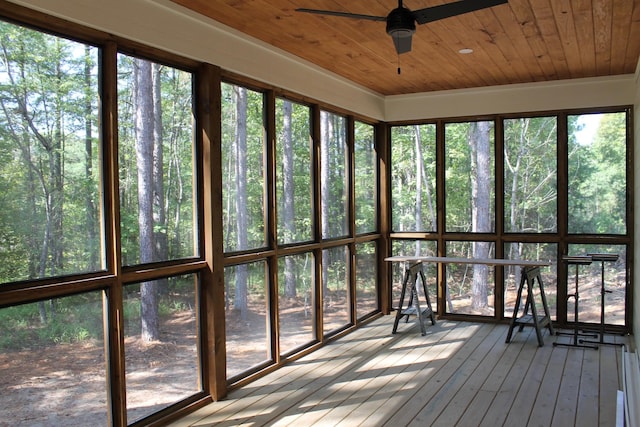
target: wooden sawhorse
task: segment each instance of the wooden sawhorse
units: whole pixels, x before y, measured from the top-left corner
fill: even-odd
[[[432,326],[436,323],[427,289],[426,280],[422,268],[422,263],[418,262],[413,264],[406,270],[401,292],[399,307],[397,309],[392,334],[396,333],[399,322],[405,316],[408,323],[409,316],[416,315],[421,329],[421,333],[424,337],[426,333],[426,328],[424,322],[428,316],[431,320]],[[418,278],[422,283],[422,288],[426,301],[426,308],[421,308],[417,290],[418,282]],[[408,292],[409,297],[407,307],[403,309],[405,298]]]
[[[514,328],[518,327],[521,332],[525,326],[531,326],[535,328],[539,346],[543,346],[542,328],[548,327],[551,336],[554,332],[546,299],[543,283],[541,279],[539,267],[529,267],[522,270],[520,283],[517,294],[513,315],[507,336],[506,343],[510,342]],[[538,284],[544,312],[544,315],[538,315],[534,299],[534,288],[536,280]],[[527,289],[527,297],[522,316],[518,317],[523,290],[526,285]],[[528,314],[530,308],[532,314]]]

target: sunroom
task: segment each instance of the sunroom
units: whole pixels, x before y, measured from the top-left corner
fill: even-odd
[[[250,2],[46,0],[0,1],[0,170],[0,425],[408,425],[615,425],[623,354],[636,348],[640,300],[635,291],[635,143],[638,139],[640,2],[569,2],[560,6],[515,0],[417,27],[412,52],[398,54],[381,24],[296,12],[304,1]],[[540,263],[536,286],[543,282],[549,322],[539,342],[535,327],[509,333],[519,293],[528,262]],[[388,260],[395,256],[424,257],[420,269],[434,317],[422,331],[412,315],[393,332],[408,263]],[[373,66],[371,57],[350,52],[350,39],[361,50],[373,36],[391,58]],[[483,74],[479,65],[498,52],[514,68]],[[516,63],[517,43],[526,43],[539,71]],[[558,58],[539,43],[565,50],[589,40],[573,57]],[[312,7],[358,13],[358,5],[326,1]],[[395,7],[392,1],[366,6],[373,15]],[[290,33],[252,34],[297,23]],[[278,42],[294,38],[303,44],[287,52]],[[425,8],[449,2],[416,0],[411,8]],[[548,25],[554,21],[563,37],[552,42]],[[304,55],[317,41],[338,43]],[[458,52],[479,32],[471,53]],[[462,260],[508,260],[507,266]],[[258,23],[253,8],[271,18]],[[432,53],[428,66],[419,49]]]

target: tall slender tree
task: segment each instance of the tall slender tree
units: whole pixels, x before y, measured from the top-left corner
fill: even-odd
[[[491,198],[491,185],[490,136],[491,122],[486,121],[470,122],[468,140],[471,150],[472,222],[472,232],[491,232],[490,202]],[[472,309],[481,309],[488,306],[488,266],[476,264],[473,271],[472,296]],[[472,253],[473,258],[489,258],[490,242],[473,242]]]
[[[163,124],[162,89],[162,84],[161,65],[153,62],[152,69],[153,137],[153,208],[155,255],[156,260],[166,260],[168,257],[167,222],[164,179],[164,151],[163,146],[164,142],[163,137],[164,133]]]
[[[0,100],[5,117],[7,135],[16,145],[26,168],[25,198],[30,211],[27,222],[30,229],[25,238],[28,242],[28,273],[26,278],[39,278],[64,274],[64,248],[65,236],[63,232],[64,190],[63,166],[64,162],[64,114],[69,108],[69,94],[72,86],[68,84],[69,78],[64,71],[67,47],[65,41],[4,23],[2,35],[1,52],[4,65],[3,78],[7,84],[3,85],[4,93]],[[42,302],[39,306],[41,321],[48,321],[45,306]]]
[[[153,81],[152,64],[148,61],[140,59],[134,59],[134,90],[135,138],[138,192],[138,215],[140,263],[155,262],[154,227],[154,217],[153,213],[154,199],[154,120]],[[140,287],[141,313],[141,338],[146,342],[159,340],[160,336],[158,313],[158,282],[153,280],[143,282]]]
[[[295,196],[294,173],[294,157],[292,123],[292,103],[285,100],[282,105],[283,119],[282,139],[283,147],[283,210],[282,214],[287,241],[294,236],[296,231],[295,218]],[[285,296],[288,298],[296,298],[296,290],[295,263],[293,257],[286,257],[284,274],[285,280]]]
[[[236,118],[236,126],[234,150],[235,150],[235,161],[236,227],[237,248],[243,250],[248,248],[248,238],[247,233],[248,229],[247,206],[247,110],[248,106],[247,93],[247,89],[240,86],[236,86],[237,100],[236,107],[237,111]],[[235,310],[238,310],[242,319],[246,319],[248,314],[248,292],[247,288],[248,274],[246,263],[236,266],[236,284],[234,306]]]
[[[93,95],[92,86],[92,73],[93,61],[90,46],[86,46],[84,56],[84,86],[85,90],[84,94],[85,140],[85,186],[84,190],[87,228],[87,236],[89,252],[88,266],[88,270],[92,271],[98,268],[100,263],[99,238],[95,221],[97,214],[96,204],[94,199],[95,195],[91,188],[91,184],[93,177],[93,139],[92,130],[94,125],[93,120],[94,118],[92,100]]]

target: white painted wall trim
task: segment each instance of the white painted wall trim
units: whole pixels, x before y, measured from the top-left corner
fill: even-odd
[[[578,108],[629,105],[633,104],[635,88],[634,75],[590,78],[534,83],[520,84],[405,95],[389,96],[385,98],[385,117],[387,121],[394,121],[449,117],[458,117],[493,114],[543,111]]]

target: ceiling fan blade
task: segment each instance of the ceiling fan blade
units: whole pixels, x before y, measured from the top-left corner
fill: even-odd
[[[391,35],[396,50],[398,54],[406,53],[411,51],[412,43],[412,35],[404,36],[400,37]]]
[[[418,24],[423,24],[475,11],[503,4],[508,2],[508,0],[462,0],[454,2],[413,11],[413,14]]]
[[[355,19],[359,19],[386,22],[386,17],[373,16],[369,15],[348,13],[346,12],[331,11],[301,8],[298,8],[294,11],[316,14],[343,17]]]

